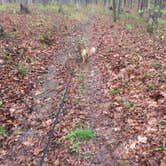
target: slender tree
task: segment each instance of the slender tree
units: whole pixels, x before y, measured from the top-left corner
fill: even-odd
[[[113,19],[115,23],[117,21],[116,14],[116,0],[114,0],[112,1],[113,11]]]

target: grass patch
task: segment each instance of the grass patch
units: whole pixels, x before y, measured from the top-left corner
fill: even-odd
[[[70,140],[79,140],[80,141],[89,140],[95,137],[95,133],[93,129],[89,128],[77,128],[71,131],[67,134],[66,138]]]
[[[146,22],[146,18],[143,17],[143,18],[138,15],[138,13],[132,13],[134,12],[130,13],[124,13],[121,15],[120,16],[121,19],[125,22],[127,22],[127,24],[131,24],[133,27],[133,25],[136,26],[143,26],[144,27],[145,26],[147,21]]]
[[[127,109],[134,108],[132,109],[136,108],[136,106],[134,102],[127,100],[124,104],[125,108]]]
[[[4,126],[0,126],[0,135],[5,136],[7,133],[7,131],[5,127]]]
[[[42,11],[51,11],[58,12],[59,8],[59,5],[57,4],[51,4],[45,5],[39,4],[41,5],[37,5],[36,8],[37,10]]]
[[[89,140],[95,137],[95,133],[93,129],[89,128],[77,128],[73,130],[68,132],[68,133],[66,137],[67,139],[72,140],[72,145],[70,146],[70,150],[73,154],[74,153],[78,151],[78,148],[81,143],[81,141],[88,140]]]
[[[5,11],[9,12],[12,12],[14,15],[19,9],[19,5],[15,3],[9,3],[5,5],[0,5],[0,11],[3,12],[7,12]]]
[[[18,73],[19,74],[23,76],[27,75],[28,73],[28,68],[29,68],[27,63],[23,62],[20,62],[17,67]]]
[[[154,83],[153,83],[146,85],[144,88],[144,90],[148,92],[156,89],[156,84]]]
[[[127,166],[126,162],[124,160],[120,160],[119,162],[119,166]]]
[[[80,141],[75,141],[77,142],[72,142],[74,143],[70,146],[70,150],[72,153],[76,153],[78,150],[78,148],[81,143]]]
[[[127,24],[126,23],[125,28],[127,31],[132,31],[133,27],[131,24]]]
[[[109,90],[109,95],[114,96],[120,93],[118,89],[112,88]]]
[[[120,104],[124,103],[124,102],[123,98],[119,97],[116,99],[116,100],[118,104]]]
[[[166,19],[164,18],[158,18],[158,22],[159,26],[164,27],[166,26]]]
[[[0,11],[6,11],[7,10],[7,6],[5,5],[0,5]]]

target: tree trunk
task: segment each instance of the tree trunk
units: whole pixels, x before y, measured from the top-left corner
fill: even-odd
[[[118,3],[118,18],[121,12],[121,8],[122,0],[119,0]]]
[[[20,7],[20,12],[23,13],[27,14],[31,12],[29,11],[28,6],[28,0],[21,0]]]
[[[112,3],[113,7],[113,19],[115,23],[116,21],[116,2],[115,1],[117,0],[113,0],[113,5]]]

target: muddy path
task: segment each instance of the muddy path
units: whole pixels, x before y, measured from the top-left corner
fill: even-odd
[[[139,62],[134,59],[134,51],[140,49],[140,54],[142,54],[142,44],[136,41],[138,37],[135,32],[131,33],[125,31],[123,26],[118,24],[113,27],[109,24],[110,18],[100,18],[92,16],[86,22],[74,24],[70,33],[61,44],[61,49],[57,50],[56,53],[51,56],[49,64],[47,67],[47,73],[38,77],[39,86],[32,91],[33,105],[28,117],[24,118],[21,126],[13,131],[16,135],[15,140],[11,141],[12,148],[6,155],[1,165],[26,166],[34,166],[38,165],[42,155],[43,150],[47,142],[49,132],[55,117],[57,107],[61,99],[63,91],[72,71],[74,71],[69,90],[65,100],[65,104],[52,138],[48,153],[45,159],[44,165],[53,166],[114,166],[130,164],[134,166],[145,165],[151,161],[150,165],[157,165],[164,155],[160,152],[156,152],[156,159],[154,160],[150,150],[150,144],[147,154],[152,156],[149,161],[146,161],[146,153],[142,158],[142,147],[147,141],[144,133],[154,130],[163,133],[157,126],[157,118],[160,120],[162,116],[162,112],[165,108],[164,104],[156,108],[152,105],[146,105],[150,100],[154,105],[154,99],[148,96],[147,92],[143,91],[144,85],[142,74],[146,65],[146,61],[142,61],[145,57],[151,59],[147,55],[143,55]],[[93,128],[96,133],[96,137],[88,141],[83,141],[80,145],[77,153],[71,153],[70,149],[71,143],[66,137],[67,133],[76,127],[81,127],[83,126]],[[88,62],[82,65],[78,57],[77,42],[81,38],[85,38],[89,47],[94,46],[98,50],[95,54],[88,58]],[[117,94],[110,95],[110,87],[119,91],[112,91]],[[154,133],[150,133],[148,138],[155,137]],[[150,64],[147,69],[147,71],[152,68]],[[152,130],[151,125],[156,125]],[[160,138],[156,141],[159,145]],[[162,98],[161,102],[165,103],[161,94]],[[139,145],[139,153],[136,146]],[[145,102],[141,101],[145,98]]]
[[[65,84],[70,74],[69,70],[74,68],[76,74],[73,76],[73,80],[76,79],[78,73],[82,72],[84,79],[84,83],[87,90],[83,97],[82,107],[83,105],[87,108],[86,113],[89,117],[89,121],[87,125],[95,126],[94,116],[94,112],[91,112],[95,107],[95,103],[98,103],[98,97],[101,98],[99,89],[100,89],[99,85],[102,80],[100,74],[100,70],[95,63],[95,56],[90,58],[87,64],[81,65],[78,59],[78,52],[76,47],[76,43],[79,39],[83,37],[87,40],[89,46],[94,46],[98,44],[93,42],[93,28],[96,21],[96,17],[91,17],[83,23],[78,23],[72,27],[72,31],[70,36],[67,36],[62,49],[57,51],[52,57],[50,63],[47,69],[47,74],[39,76],[38,79],[40,86],[36,89],[32,91],[32,95],[34,99],[33,107],[27,119],[24,119],[24,121],[20,127],[15,129],[16,134],[21,133],[17,137],[12,143],[13,147],[11,151],[6,155],[6,159],[2,161],[2,165],[8,166],[9,165],[17,166],[18,165],[38,165],[42,152],[47,140],[48,134],[56,112],[55,111],[61,98],[61,96],[65,86]],[[57,160],[53,157],[50,162],[48,161],[49,155],[54,157],[54,153],[58,154],[58,150],[52,153],[52,149],[56,148],[51,146],[50,149],[47,160],[49,166]],[[70,110],[73,104],[69,101],[64,108]],[[69,116],[68,113],[62,113],[61,120],[65,120],[65,116]],[[61,135],[59,128],[54,137],[63,135],[63,131]],[[72,64],[69,63],[69,68],[66,68],[66,63],[72,59]],[[69,120],[78,118],[77,114],[71,118],[68,118]],[[80,120],[75,120],[78,125],[80,122]],[[74,91],[71,84],[71,90],[69,91]],[[88,111],[92,113],[89,114]],[[96,115],[99,116],[99,114]]]

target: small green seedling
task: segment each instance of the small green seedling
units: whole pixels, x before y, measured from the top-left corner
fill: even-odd
[[[112,96],[116,96],[115,95],[119,94],[119,90],[117,89],[112,88],[109,90],[109,94]]]
[[[149,84],[144,87],[145,91],[149,91],[148,92],[156,89],[156,85],[154,83],[150,83],[152,84]]]
[[[127,24],[126,23],[125,28],[127,31],[131,31],[133,28],[131,24]]]
[[[166,141],[164,140],[161,146],[155,149],[157,151],[166,151]]]
[[[128,100],[128,101],[125,102],[125,107],[126,109],[135,108],[136,106],[134,102]]]
[[[123,98],[119,97],[116,99],[119,104],[122,104],[124,102]]]
[[[123,82],[123,86],[128,87],[129,86],[129,82],[128,81],[124,81],[126,82]]]
[[[61,145],[62,143],[59,139],[55,142],[56,144],[57,145]]]
[[[161,63],[158,61],[156,61],[153,65],[153,66],[156,70],[161,68]]]
[[[28,64],[23,62],[20,62],[17,67],[18,73],[19,74],[23,76],[27,75],[28,73]]]
[[[86,87],[83,86],[79,87],[79,93],[80,95],[84,93],[85,92],[85,88]]]
[[[3,104],[3,101],[1,99],[0,102],[0,108]]]
[[[61,99],[62,100],[64,101],[62,102],[66,102],[67,100],[67,96],[63,96],[62,94]]]
[[[120,160],[119,162],[119,166],[127,166],[125,161],[124,160]]]
[[[77,79],[79,82],[83,82],[84,78],[83,74],[82,73],[78,73],[77,75]]]
[[[38,40],[42,42],[43,41],[45,40],[44,36],[41,34],[38,35]]]
[[[76,153],[78,150],[78,148],[81,143],[78,141],[76,142],[72,142],[74,143],[70,146],[70,150],[72,153]]]
[[[91,159],[90,158],[90,153],[83,153],[82,155],[82,159],[85,160]]]
[[[5,136],[7,133],[7,131],[5,127],[4,126],[0,126],[0,135]]]

